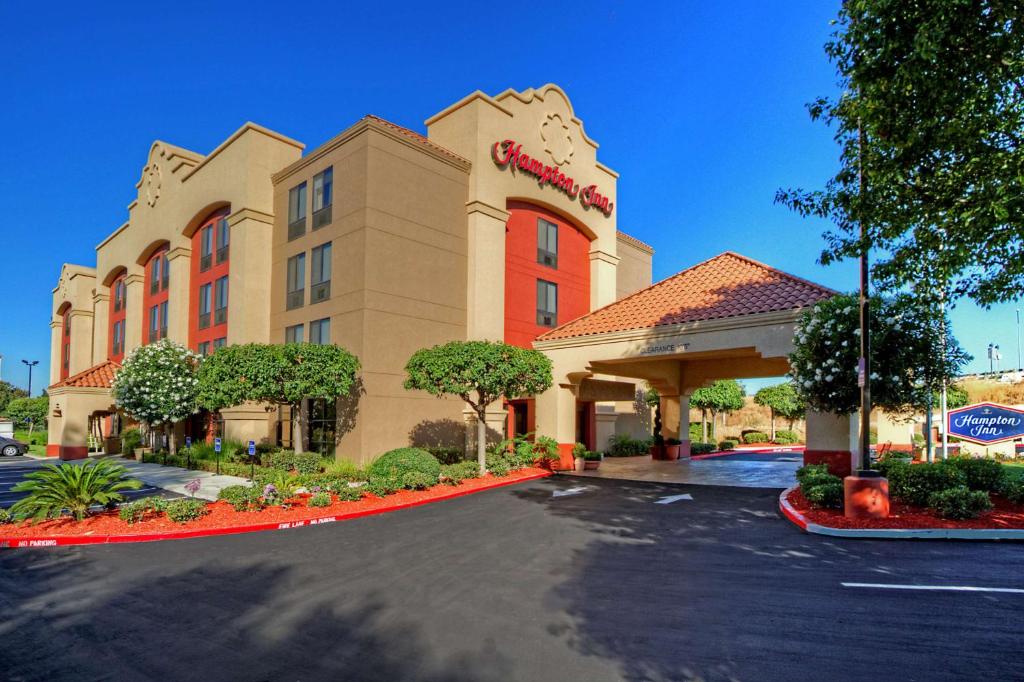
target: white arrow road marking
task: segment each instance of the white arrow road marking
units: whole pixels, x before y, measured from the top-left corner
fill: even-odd
[[[679,495],[669,496],[663,497],[655,501],[655,504],[670,504],[677,501],[684,500],[693,500],[692,494],[681,494]]]
[[[558,497],[574,495],[582,493],[590,488],[587,486],[578,486],[576,487],[570,488],[563,490],[556,490],[552,492],[552,497]]]
[[[987,592],[1024,594],[1024,589],[968,586],[919,585],[897,584],[884,584],[844,582],[840,584],[845,587],[852,587],[886,589],[911,590],[946,591]]]

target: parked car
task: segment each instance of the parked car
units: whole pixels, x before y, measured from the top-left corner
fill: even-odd
[[[5,456],[11,456],[24,455],[28,450],[28,445],[9,437],[0,436],[0,455]]]

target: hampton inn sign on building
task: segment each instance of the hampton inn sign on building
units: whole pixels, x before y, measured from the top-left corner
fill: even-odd
[[[340,344],[358,356],[362,367],[358,392],[336,404],[310,401],[311,447],[361,462],[402,444],[463,444],[469,416],[459,400],[441,400],[402,388],[404,364],[415,350],[455,339],[490,339],[540,349],[553,359],[555,386],[535,398],[493,405],[486,420],[494,434],[534,432],[555,437],[567,453],[576,440],[602,450],[613,433],[649,434],[649,413],[637,396],[647,382],[661,392],[667,435],[687,436],[688,393],[715,378],[773,376],[786,372],[794,322],[800,311],[832,292],[738,255],[724,254],[651,286],[651,248],[617,229],[616,173],[597,159],[598,144],[587,135],[566,94],[554,84],[537,89],[472,94],[428,119],[425,136],[369,115],[316,149],[249,122],[205,156],[158,140],[151,145],[126,221],[97,245],[95,266],[64,264],[53,292],[49,453],[68,459],[86,456],[89,436],[112,445],[125,423],[114,407],[109,385],[128,351],[166,336],[205,355],[226,344],[300,342]],[[261,405],[242,405],[213,416],[202,414],[177,428],[198,439],[218,430],[227,437],[290,444],[289,415]],[[823,457],[849,449],[849,424],[824,416],[816,428]]]

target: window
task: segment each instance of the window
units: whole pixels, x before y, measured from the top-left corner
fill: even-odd
[[[63,316],[63,331],[65,337],[70,337],[71,333],[70,316],[70,310],[65,312]]]
[[[160,334],[159,338],[166,338],[168,331],[168,302],[166,301],[160,303]]]
[[[541,280],[537,280],[537,324],[541,326],[552,327],[557,326],[557,284]]]
[[[305,254],[301,253],[288,259],[287,266],[287,286],[286,309],[295,309],[304,305],[305,267]]]
[[[304,340],[304,324],[299,324],[285,328],[285,343],[302,343]]]
[[[121,320],[114,323],[112,331],[112,343],[111,354],[115,356],[122,354],[124,349],[124,328],[125,322]]]
[[[63,350],[63,355],[62,362],[64,371],[67,371],[69,367],[70,349],[70,345],[64,345]]]
[[[150,290],[151,294],[155,294],[159,292],[161,273],[161,264],[162,258],[158,256],[153,259],[151,265],[151,273],[150,271],[151,279]]]
[[[114,285],[114,312],[119,312],[125,308],[125,295],[126,291],[124,279],[118,279]]]
[[[212,264],[213,244],[213,225],[203,227],[201,233],[200,264],[200,271],[204,272],[210,268]]]
[[[164,291],[168,290],[169,280],[169,263],[166,255],[160,257],[161,265],[161,286]]]
[[[330,343],[330,318],[324,318],[310,323],[310,343],[317,344],[325,345]]]
[[[333,167],[327,169],[313,177],[313,230],[331,223],[332,190],[333,180]]]
[[[311,292],[310,304],[330,299],[331,269],[331,242],[312,249]]]
[[[153,305],[149,311],[149,343],[158,340],[159,327],[158,322],[159,310],[159,306]]]
[[[210,342],[206,341],[198,343],[197,352],[202,356],[208,356],[210,353]]]
[[[225,276],[218,279],[215,284],[214,324],[223,324],[227,322],[228,290],[228,277]]]
[[[307,184],[305,182],[289,190],[288,229],[288,239],[291,240],[303,235],[306,230],[306,204]]]
[[[207,283],[199,287],[199,306],[198,329],[207,329],[210,325],[211,301],[211,284]]]
[[[555,224],[542,218],[538,218],[537,227],[538,242],[537,255],[537,262],[557,269],[557,246],[558,226]]]
[[[217,239],[216,262],[219,264],[228,260],[229,253],[230,229],[226,218],[221,218],[217,224]]]
[[[336,401],[323,399],[310,399],[309,404],[309,447],[311,451],[319,453],[324,456],[332,456],[335,450],[337,413]]]
[[[227,341],[225,337],[220,337],[213,340],[213,350],[215,351],[225,346]]]

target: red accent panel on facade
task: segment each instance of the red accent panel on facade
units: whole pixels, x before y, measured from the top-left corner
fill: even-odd
[[[590,239],[568,221],[550,210],[530,204],[510,201],[507,206],[510,213],[506,228],[505,283],[505,343],[530,348],[533,340],[551,328],[537,324],[537,280],[543,280],[557,285],[557,325],[585,314],[590,311]],[[538,219],[543,219],[557,225],[557,268],[538,263]]]
[[[70,307],[62,314],[61,335],[61,355],[60,380],[68,379],[70,366],[69,366],[71,339]]]
[[[70,446],[58,445],[58,455],[61,460],[71,460],[84,459],[88,457],[88,446]],[[50,454],[50,447],[48,444],[47,449],[47,454]]]
[[[167,287],[163,286],[162,281],[169,279],[163,274],[168,265],[167,255],[170,248],[166,245],[159,248],[150,256],[145,265],[145,277],[143,293],[143,304],[141,325],[142,329],[142,345],[148,344],[151,340],[149,332],[150,326],[150,312],[152,308],[168,301],[169,296]],[[155,292],[153,288],[154,270],[154,264],[156,260],[160,260],[160,281]],[[159,332],[161,322],[158,307],[157,320],[157,328]]]
[[[121,273],[111,284],[109,290],[110,302],[108,336],[108,359],[119,363],[123,360],[124,354],[126,311],[126,292],[125,281],[126,273]],[[120,324],[120,341],[116,353],[114,348],[115,334],[115,327]]]
[[[214,312],[217,280],[229,275],[230,248],[227,252],[228,257],[217,263],[217,245],[218,223],[230,213],[230,207],[225,207],[210,215],[194,233],[191,239],[192,254],[190,268],[189,305],[189,318],[188,322],[189,336],[188,346],[194,351],[198,351],[201,343],[209,343],[211,347],[215,339],[227,337],[228,320],[220,324],[214,324]],[[200,289],[206,284],[210,284],[210,315],[209,326],[199,329],[199,311]],[[210,227],[211,241],[210,264],[207,270],[202,270],[203,260],[203,233]],[[226,221],[223,228],[228,229]],[[229,289],[228,294],[229,300],[231,294]]]

